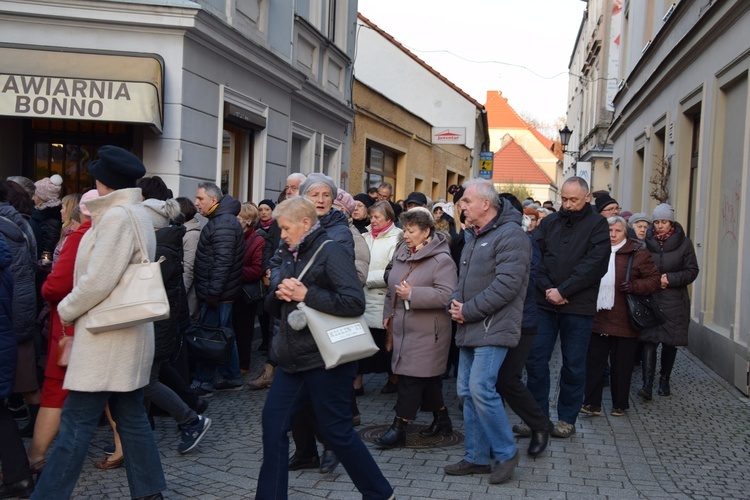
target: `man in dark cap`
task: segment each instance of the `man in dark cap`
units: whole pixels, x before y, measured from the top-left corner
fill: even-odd
[[[606,218],[608,218],[619,214],[620,210],[620,207],[617,201],[608,194],[602,194],[595,199],[595,204],[597,212]]]
[[[411,192],[407,198],[405,203],[407,208],[407,210],[411,209],[415,207],[427,207],[428,202],[426,197],[423,193],[417,192]]]

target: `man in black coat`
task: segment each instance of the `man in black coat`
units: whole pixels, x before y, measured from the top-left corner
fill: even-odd
[[[526,362],[527,385],[543,412],[549,415],[550,378],[549,363],[559,332],[564,360],[560,376],[560,389],[557,407],[559,420],[550,433],[556,437],[568,437],[575,433],[575,424],[584,397],[586,355],[594,318],[600,281],[607,271],[611,252],[607,220],[595,211],[590,204],[591,196],[587,182],[579,177],[571,177],[565,181],[561,190],[562,210],[545,217],[532,233],[542,252],[542,262],[538,275],[536,286],[539,319],[537,336]]]
[[[232,328],[232,304],[241,290],[241,272],[243,255],[245,250],[243,232],[237,217],[240,211],[241,203],[230,195],[224,195],[219,187],[212,183],[201,183],[198,188],[195,203],[198,210],[208,221],[202,230],[196,252],[194,267],[194,278],[196,294],[201,308],[201,322],[205,324],[217,325]],[[211,397],[213,390],[242,390],[242,378],[239,368],[238,352],[235,344],[227,361],[218,367],[222,379],[214,385],[212,381],[217,366],[200,362],[196,363],[196,371],[194,385],[198,396]]]

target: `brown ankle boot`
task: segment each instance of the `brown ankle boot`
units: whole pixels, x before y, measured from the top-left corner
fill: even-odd
[[[269,364],[265,364],[263,372],[254,380],[248,383],[248,388],[255,390],[266,389],[270,387],[273,379],[275,368]]]

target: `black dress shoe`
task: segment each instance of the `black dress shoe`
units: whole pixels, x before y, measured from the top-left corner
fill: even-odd
[[[527,452],[529,456],[535,457],[542,453],[547,447],[549,442],[550,434],[549,430],[536,431],[532,431],[531,438]]]
[[[322,457],[320,461],[320,468],[319,470],[321,474],[326,474],[331,472],[335,470],[339,463],[339,460],[336,455],[332,450],[325,449],[323,453]]]
[[[320,467],[320,460],[317,455],[312,457],[305,458],[297,457],[295,453],[290,460],[288,468],[291,471],[306,469],[315,469]]]
[[[0,483],[0,499],[15,497],[22,498],[28,498],[34,490],[34,482],[32,478],[30,478],[10,484]]]

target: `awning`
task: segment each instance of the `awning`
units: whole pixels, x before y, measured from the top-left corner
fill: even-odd
[[[163,125],[163,63],[156,55],[122,55],[74,52],[49,49],[41,49],[0,46],[0,115],[28,118],[68,119],[151,124],[160,133]]]

